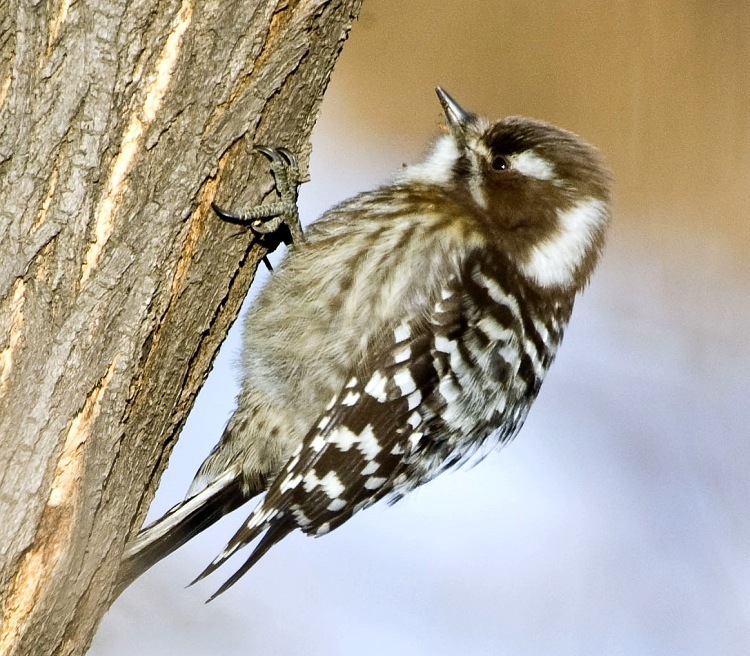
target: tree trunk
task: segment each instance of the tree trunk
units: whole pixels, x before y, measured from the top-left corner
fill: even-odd
[[[0,0],[0,605],[0,655],[84,654],[100,619],[112,600],[117,570],[126,538],[140,526],[184,421],[246,293],[263,252],[247,230],[220,221],[209,209],[212,198],[228,207],[251,206],[273,191],[266,158],[252,154],[251,143],[286,145],[307,160],[310,134],[322,94],[361,0],[136,0],[36,0]]]

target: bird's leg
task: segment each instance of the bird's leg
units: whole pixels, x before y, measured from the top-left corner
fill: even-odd
[[[212,207],[218,216],[226,221],[249,226],[259,239],[263,246],[272,252],[282,242],[288,245],[304,241],[297,205],[298,191],[300,176],[296,156],[284,147],[274,148],[258,145],[254,148],[270,159],[270,167],[275,179],[279,200],[238,212],[230,212],[212,202]],[[266,265],[271,268],[268,260],[264,258]]]

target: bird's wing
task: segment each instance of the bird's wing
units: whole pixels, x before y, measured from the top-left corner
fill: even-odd
[[[489,346],[511,332],[507,324],[519,321],[512,313],[502,309],[491,325],[483,319],[476,293],[488,293],[476,279],[477,268],[468,273],[465,268],[448,279],[422,313],[398,324],[382,335],[374,352],[351,376],[323,413],[268,490],[264,498],[221,553],[195,581],[209,575],[239,549],[266,532],[244,565],[215,593],[214,598],[233,584],[277,542],[297,527],[312,535],[322,535],[342,524],[356,512],[389,494],[396,487],[407,490],[425,481],[429,476],[420,477],[418,464],[432,457],[432,464],[425,473],[436,472],[460,459],[450,442],[451,431],[444,429],[447,420],[455,433],[462,417],[454,416],[457,399],[463,396],[470,366],[499,367],[509,363],[490,361],[497,349]],[[502,416],[489,412],[480,432],[487,435],[502,422]],[[474,389],[473,398],[485,399]]]

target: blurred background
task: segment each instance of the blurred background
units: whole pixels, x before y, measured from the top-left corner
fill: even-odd
[[[302,188],[301,212],[308,222],[337,201],[386,181],[403,163],[418,160],[443,118],[432,87],[440,83],[468,109],[493,117],[516,113],[544,119],[578,132],[602,149],[616,177],[615,219],[602,263],[577,307],[561,350],[519,439],[475,467],[443,476],[394,506],[369,509],[321,541],[294,534],[277,546],[230,592],[204,605],[227,571],[187,590],[183,588],[216,555],[245,516],[232,515],[150,571],[122,595],[105,618],[90,653],[97,655],[363,655],[737,655],[750,653],[750,372],[750,5],[744,0],[669,0],[591,1],[449,0],[405,3],[394,0],[367,0],[338,63],[315,131],[310,183]],[[234,327],[173,456],[149,516],[155,518],[184,496],[194,471],[217,440],[234,404],[239,331]]]

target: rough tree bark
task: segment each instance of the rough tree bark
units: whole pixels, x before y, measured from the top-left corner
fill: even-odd
[[[177,436],[231,323],[235,320],[262,253],[246,230],[219,221],[209,209],[214,196],[225,206],[253,205],[273,190],[266,159],[252,153],[249,143],[284,144],[305,156],[320,99],[361,0],[0,0],[0,605],[0,655],[80,654],[86,651],[99,620],[111,602],[120,555],[127,536],[141,524]]]

